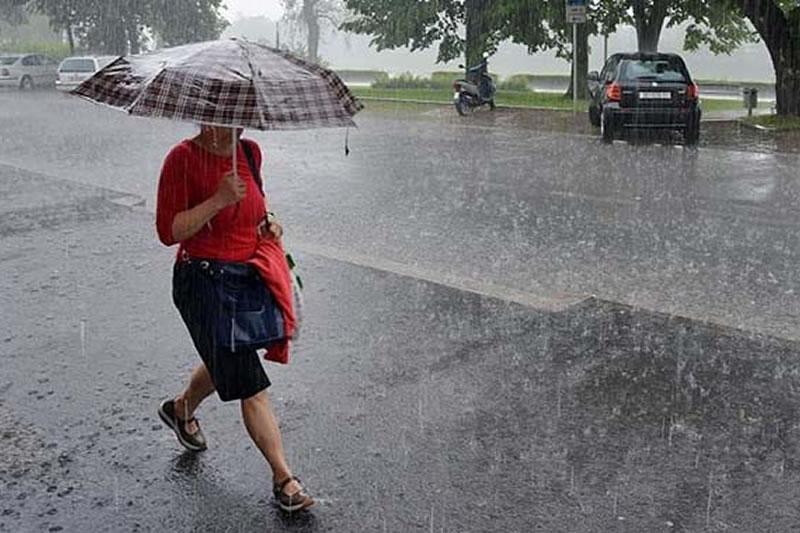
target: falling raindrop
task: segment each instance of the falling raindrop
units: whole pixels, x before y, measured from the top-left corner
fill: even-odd
[[[86,323],[88,322],[83,317],[80,321],[80,334],[81,352],[82,358],[86,359]]]

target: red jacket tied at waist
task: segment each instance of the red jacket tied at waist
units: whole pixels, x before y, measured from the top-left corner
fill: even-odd
[[[296,318],[293,303],[292,279],[285,253],[280,243],[272,239],[262,239],[259,243],[253,256],[247,262],[253,265],[260,274],[283,316],[286,339],[268,348],[266,359],[287,365],[289,358],[289,342],[293,337],[296,327]]]

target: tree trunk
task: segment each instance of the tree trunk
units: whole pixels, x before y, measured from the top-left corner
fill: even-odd
[[[141,49],[139,27],[134,23],[129,25],[126,31],[129,46],[130,54],[134,55],[139,54]]]
[[[634,22],[637,33],[638,52],[657,52],[661,34],[667,14],[664,0],[634,0],[633,4]]]
[[[307,28],[307,56],[310,61],[316,63],[319,58],[318,53],[320,34],[320,28],[317,7],[318,0],[304,0],[303,5],[302,14],[303,20]]]
[[[784,116],[800,116],[800,6],[795,8],[787,14],[774,0],[740,0],[740,5],[744,13],[752,23],[767,46],[773,62],[776,78],[777,114]]]
[[[486,49],[487,42],[489,35],[489,28],[488,13],[491,0],[467,0],[465,5],[466,13],[466,19],[465,60],[468,68],[479,64],[482,60],[482,56]]]
[[[800,116],[800,60],[800,35],[798,35],[793,46],[794,50],[784,50],[783,59],[775,63],[776,83],[776,96],[777,114],[785,116]]]
[[[124,55],[128,54],[128,41],[126,29],[123,23],[117,23],[105,28],[105,34],[106,50],[111,52],[114,55]]]
[[[67,24],[66,31],[70,52],[70,55],[75,55],[75,42],[73,30],[71,24]]]
[[[587,24],[579,24],[577,34],[577,67],[578,81],[577,86],[579,99],[586,99],[588,96],[588,85],[589,55],[589,29]],[[565,95],[568,98],[572,98],[573,94],[575,67],[572,67],[570,78],[570,84]]]
[[[660,26],[647,25],[642,27],[637,27],[637,36],[638,50],[641,52],[650,52],[654,53],[658,51],[658,47],[660,39],[662,27]]]

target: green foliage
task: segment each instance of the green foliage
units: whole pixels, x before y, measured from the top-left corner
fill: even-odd
[[[445,0],[429,1],[407,0],[344,0],[346,6],[353,14],[352,18],[340,26],[343,30],[372,36],[372,44],[379,50],[408,47],[412,52],[428,48],[438,43],[438,62],[446,62],[465,55],[466,62],[477,65],[483,52],[493,52],[503,37],[499,30],[500,24],[497,18],[500,13],[495,7],[495,0]],[[460,36],[463,27],[466,36]]]
[[[29,5],[31,9],[47,16],[54,30],[67,32],[70,39],[81,43],[83,48],[98,52],[116,54],[139,53],[147,29],[156,33],[165,44],[172,45],[217,38],[227,23],[221,16],[222,0],[31,0]]]
[[[757,34],[751,30],[747,22],[731,0],[691,0],[683,2],[674,2],[667,13],[667,26],[672,27],[688,23],[684,44],[684,49],[688,51],[695,51],[703,45],[707,46],[714,54],[730,54],[744,44],[757,42]]]
[[[744,19],[739,19],[734,22],[714,28],[700,25],[696,23],[690,23],[686,30],[684,45],[684,49],[688,51],[696,51],[702,46],[707,46],[712,53],[729,55],[743,44],[758,42],[758,35],[751,31]]]
[[[57,60],[63,59],[71,55],[70,46],[64,43],[42,42],[30,42],[19,41],[0,44],[0,53],[34,53],[43,54]]]
[[[229,23],[219,14],[223,4],[222,0],[207,0],[200,2],[193,0],[152,0],[145,21],[156,33],[164,46],[171,46],[217,39]]]

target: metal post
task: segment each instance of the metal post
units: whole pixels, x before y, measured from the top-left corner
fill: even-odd
[[[608,59],[608,41],[609,37],[607,33],[605,34],[604,35],[604,66]]]
[[[573,109],[574,113],[578,113],[577,112],[578,103],[577,105],[578,97],[577,93],[578,87],[578,73],[577,40],[577,23],[574,23],[573,26]]]

